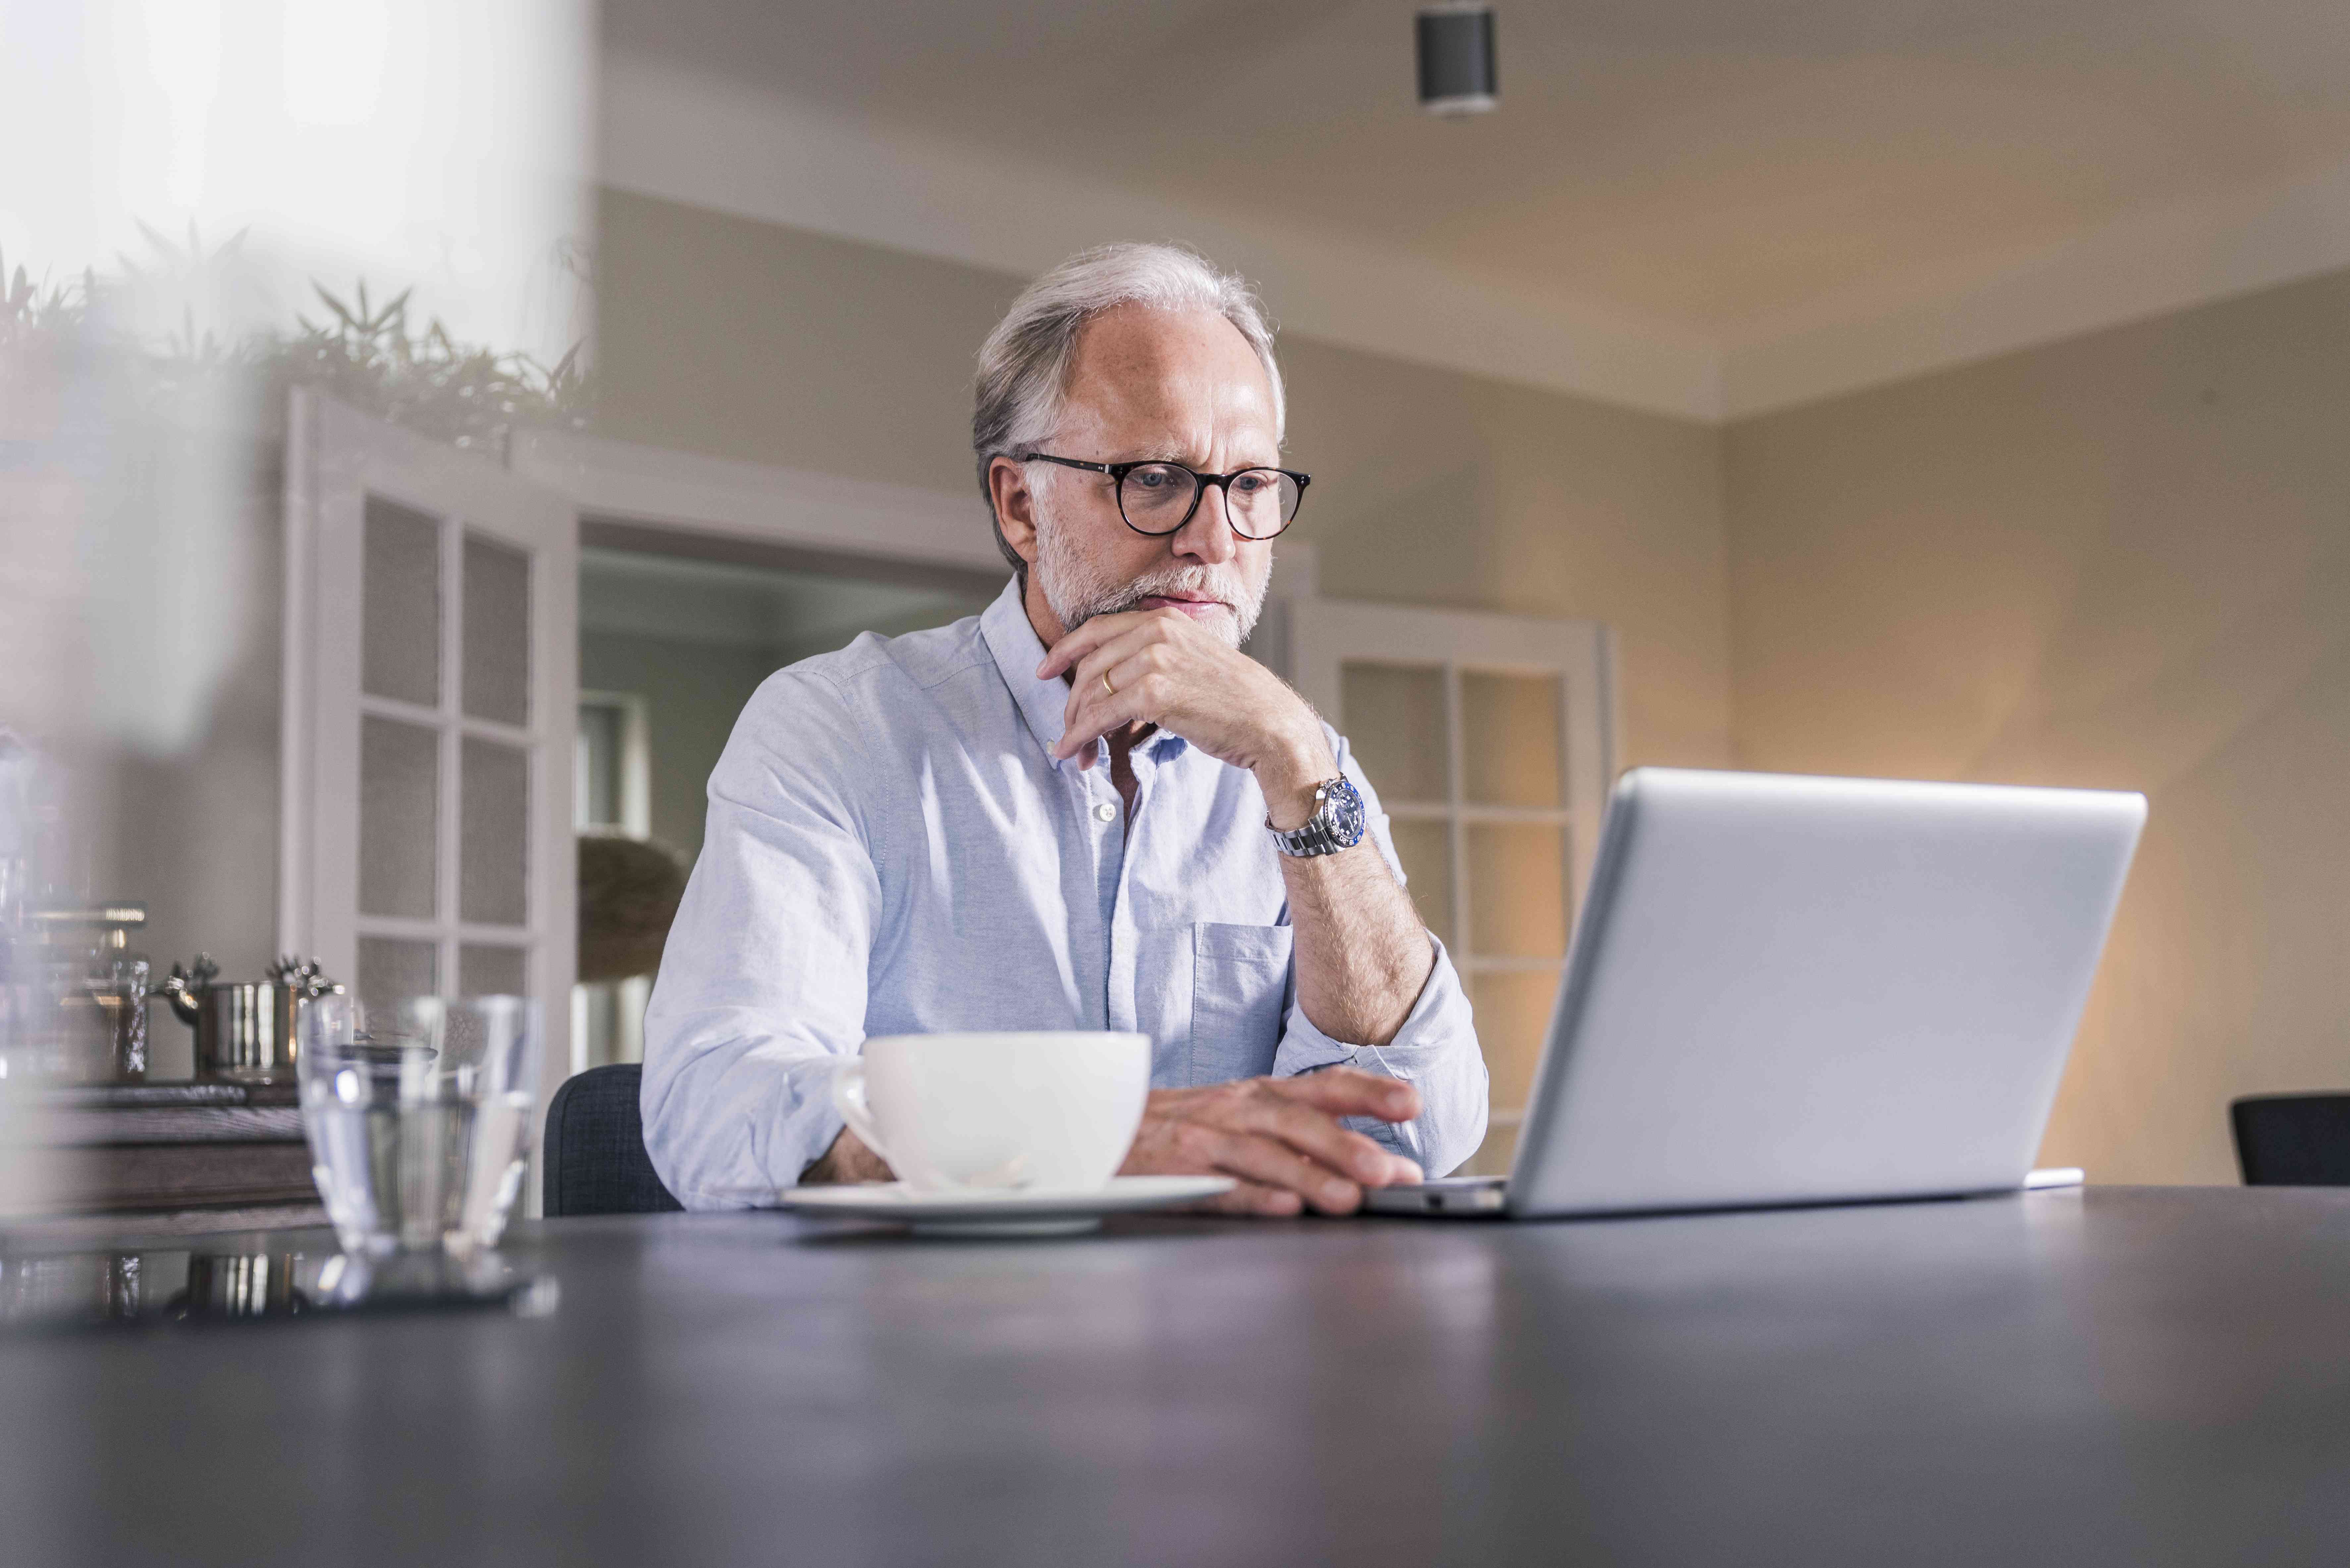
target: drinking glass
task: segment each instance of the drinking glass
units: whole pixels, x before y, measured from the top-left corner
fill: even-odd
[[[522,997],[491,996],[452,1000],[424,997],[365,1007],[349,996],[329,994],[306,1005],[297,1064],[304,1126],[312,1150],[314,1176],[345,1251],[367,1259],[432,1249],[466,1255],[495,1245],[524,1178],[536,1090],[541,1029],[537,1004]]]

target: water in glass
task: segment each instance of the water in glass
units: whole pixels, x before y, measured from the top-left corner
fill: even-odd
[[[366,1257],[431,1249],[467,1253],[495,1244],[523,1180],[536,1099],[536,1006],[523,998],[413,999],[390,1007],[361,1008],[346,997],[326,997],[310,1005],[299,1057],[303,1115],[318,1188],[345,1251]]]

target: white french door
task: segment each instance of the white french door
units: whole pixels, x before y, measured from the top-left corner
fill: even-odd
[[[1544,1037],[1617,765],[1612,633],[1598,624],[1306,597],[1289,606],[1289,678],[1348,740],[1382,801],[1417,908],[1450,951],[1469,990],[1492,1079],[1492,1132],[1470,1170],[1505,1170]]]
[[[280,950],[317,957],[364,1002],[410,995],[525,994],[539,1001],[546,1032],[541,1103],[567,1069],[576,943],[573,753],[577,699],[577,515],[569,500],[510,474],[489,459],[373,420],[318,394],[296,391],[288,430]]]

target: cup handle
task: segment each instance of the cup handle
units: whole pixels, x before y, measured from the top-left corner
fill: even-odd
[[[832,1104],[851,1130],[876,1154],[894,1165],[878,1133],[868,1103],[866,1092],[866,1064],[854,1058],[842,1064],[831,1082]]]

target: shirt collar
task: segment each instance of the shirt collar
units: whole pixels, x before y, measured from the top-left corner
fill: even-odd
[[[1066,732],[1065,716],[1069,691],[1068,682],[1059,678],[1039,679],[1035,672],[1045,657],[1045,650],[1026,614],[1020,578],[1015,576],[981,617],[981,631],[1003,678],[1031,732],[1048,756]],[[1156,761],[1167,762],[1189,745],[1182,738],[1160,729],[1145,748]],[[1075,765],[1076,758],[1056,760],[1055,767]]]
[[[1046,653],[1028,618],[1023,598],[1021,578],[1015,575],[981,617],[981,631],[1005,683],[1034,737],[1048,754],[1064,734],[1068,685],[1059,679],[1039,679],[1035,672]]]

